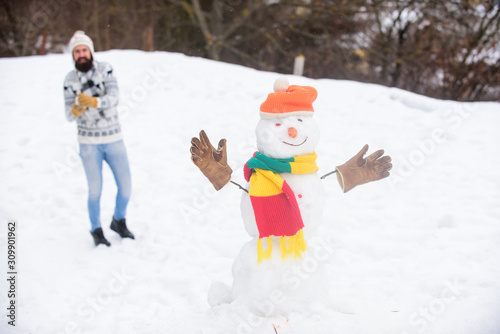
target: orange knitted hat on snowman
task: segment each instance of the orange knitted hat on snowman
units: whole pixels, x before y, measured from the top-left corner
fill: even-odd
[[[315,88],[309,86],[289,85],[287,78],[278,78],[273,85],[274,93],[269,94],[265,102],[260,105],[260,117],[267,119],[292,116],[312,116],[314,111],[312,104],[316,99],[318,94]]]

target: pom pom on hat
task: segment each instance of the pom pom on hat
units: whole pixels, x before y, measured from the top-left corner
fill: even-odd
[[[92,54],[94,53],[94,47],[93,42],[90,37],[89,37],[81,30],[77,30],[73,35],[71,39],[70,38],[69,47],[72,53],[74,52],[73,51],[76,46],[83,45],[87,46]]]
[[[287,78],[285,77],[281,77],[275,80],[273,87],[274,92],[284,91],[286,92],[289,87],[289,82]]]
[[[273,86],[274,93],[269,94],[265,102],[260,105],[260,116],[267,119],[292,116],[312,116],[314,112],[312,104],[317,99],[317,92],[315,88],[308,86],[289,85],[288,79],[284,77],[280,77],[275,82]]]

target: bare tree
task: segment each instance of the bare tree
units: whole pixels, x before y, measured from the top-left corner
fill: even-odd
[[[48,52],[60,52],[76,29],[84,30],[93,38],[96,50],[121,49],[165,50],[245,65],[256,69],[286,73],[292,72],[294,58],[301,53],[306,59],[304,75],[315,78],[334,78],[376,83],[396,87],[439,98],[462,100],[497,100],[500,95],[500,3],[494,0],[298,0],[103,0],[0,0],[0,56],[24,56],[37,54],[46,36]]]

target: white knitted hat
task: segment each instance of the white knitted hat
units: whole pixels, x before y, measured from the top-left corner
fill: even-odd
[[[72,54],[74,52],[73,51],[76,46],[83,45],[87,46],[92,54],[94,53],[94,47],[93,42],[90,37],[89,37],[81,30],[77,30],[74,34],[70,40],[69,45],[69,47],[71,51]]]

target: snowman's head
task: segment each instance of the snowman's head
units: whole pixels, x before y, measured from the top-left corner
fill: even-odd
[[[258,150],[263,154],[269,157],[277,159],[281,159],[305,155],[312,153],[315,149],[319,141],[320,134],[318,125],[312,116],[289,116],[270,119],[261,119],[257,125],[256,129],[257,145]]]
[[[313,87],[305,86],[289,85],[287,78],[278,78],[274,84],[274,93],[269,94],[266,100],[260,107],[260,113],[261,119],[258,124],[256,130],[258,150],[263,154],[269,157],[278,159],[294,157],[312,153],[316,147],[319,141],[319,127],[313,118],[314,110],[312,104],[315,100],[317,96],[317,91]]]

